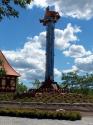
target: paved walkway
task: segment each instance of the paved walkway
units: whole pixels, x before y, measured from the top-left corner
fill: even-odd
[[[0,116],[0,125],[93,125],[93,117],[85,117],[81,120],[77,121],[72,122],[74,121],[70,121],[58,120],[44,120],[32,119],[22,118],[8,117],[4,117]]]

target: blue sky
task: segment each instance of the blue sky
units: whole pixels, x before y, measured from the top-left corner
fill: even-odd
[[[93,36],[93,9],[92,4],[93,6],[93,0],[68,0],[54,0],[56,1],[50,0],[41,0],[39,3],[38,0],[34,0],[34,1],[26,10],[19,8],[18,9],[20,13],[20,14],[19,18],[14,18],[8,19],[6,18],[0,22],[0,48],[3,52],[7,58],[9,62],[21,75],[21,80],[25,81],[29,87],[31,85],[30,84],[33,80],[38,79],[43,80],[44,78],[45,56],[45,39],[46,33],[45,35],[46,28],[42,26],[43,25],[39,23],[39,19],[43,17],[45,9],[47,5],[53,6],[54,9],[60,13],[61,17],[59,21],[57,22],[55,30],[55,80],[57,81],[61,81],[61,72],[75,71],[77,70],[80,72],[87,72],[91,73],[93,70],[93,40],[92,42]]]

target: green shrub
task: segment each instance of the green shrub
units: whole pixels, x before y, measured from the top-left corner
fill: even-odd
[[[80,120],[81,118],[81,117],[80,113],[76,112],[68,111],[63,112],[59,111],[58,112],[54,111],[50,111],[38,110],[24,109],[0,109],[0,115],[3,116],[10,116],[14,117],[12,116],[19,117],[24,117],[31,118],[46,119],[52,119],[67,120]]]

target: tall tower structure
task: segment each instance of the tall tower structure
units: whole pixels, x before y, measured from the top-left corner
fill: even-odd
[[[60,17],[58,12],[52,11],[49,10],[49,6],[48,8],[47,6],[45,14],[44,19],[41,19],[40,22],[41,24],[42,22],[45,27],[46,25],[46,31],[47,29],[46,36],[46,64],[45,77],[45,81],[48,82],[49,81],[54,82],[54,37],[55,35],[54,34],[55,24],[58,20]]]
[[[46,25],[46,60],[45,75],[45,80],[42,84],[41,87],[36,91],[43,91],[41,90],[46,91],[53,91],[51,90],[55,91],[56,89],[56,91],[60,89],[60,88],[56,82],[54,82],[54,40],[55,36],[54,34],[55,24],[58,20],[60,17],[58,12],[53,11],[49,10],[49,6],[48,8],[47,6],[44,18],[40,20],[40,24],[41,22],[45,27]]]

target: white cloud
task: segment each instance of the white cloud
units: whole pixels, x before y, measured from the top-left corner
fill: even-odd
[[[45,50],[46,38],[46,34],[45,32],[41,32],[38,36],[34,36],[33,38],[28,38],[28,40],[24,45],[24,47],[15,51],[3,51],[3,52],[6,56],[8,59],[8,60],[12,65],[21,75],[21,79],[25,80],[30,81],[37,79],[42,80],[40,79],[44,79],[45,69]],[[66,28],[63,30],[59,29],[55,29],[55,47],[56,47],[61,50],[65,50],[63,49],[67,48],[74,42],[78,39],[76,35],[76,33],[80,32],[80,28],[76,26],[73,27],[71,24],[68,24]],[[60,77],[61,76],[61,72],[56,68],[53,70],[55,71],[55,75],[56,77]]]
[[[66,69],[61,72],[65,73],[72,72],[77,72],[78,70],[78,69],[74,64],[71,69]]]
[[[74,45],[76,44],[72,45],[69,47],[69,50],[63,51],[63,54],[66,56],[75,57],[73,58],[83,57],[91,54],[91,52],[90,51],[86,51],[84,47],[81,45]]]
[[[68,50],[64,51],[63,52],[64,55],[67,56],[75,58],[74,61],[75,65],[74,70],[75,68],[78,69],[78,71],[89,72],[93,72],[93,55],[91,51],[86,51],[84,47],[81,45],[71,45]],[[73,71],[73,67],[72,69],[69,70],[69,69],[65,71]]]
[[[73,27],[70,23],[69,23],[65,29],[64,30],[56,29],[55,32],[55,45],[56,47],[61,49],[61,50],[69,47],[71,43],[76,42],[78,40],[78,36],[77,38],[76,33],[81,32],[80,28],[76,26]]]
[[[26,42],[23,48],[19,50],[13,51],[3,51],[4,55],[5,54],[9,61],[12,65],[16,69],[20,72],[22,79],[25,79],[29,81],[30,80],[34,80],[35,78],[36,77],[41,79],[44,73],[45,61],[45,52],[42,48],[41,50],[41,44],[34,39],[36,38],[34,38],[30,41]]]
[[[61,78],[61,73],[56,67],[54,70],[54,75],[60,78]]]
[[[32,5],[29,5],[29,8],[32,8],[33,6],[42,7],[50,6],[54,6],[56,10],[60,12],[63,16],[69,16],[74,18],[83,19],[91,19],[93,16],[93,0],[39,0],[41,1],[37,0],[33,0],[35,1],[30,4]]]
[[[71,23],[68,23],[65,29],[63,30],[59,29],[55,29],[55,47],[61,50],[62,50],[69,47],[71,43],[72,44],[74,41],[75,43],[78,39],[79,38],[75,35],[79,32],[81,32],[81,31],[80,27],[76,26],[72,26]],[[40,36],[36,36],[35,35],[34,40],[40,42],[42,47],[45,48],[46,41],[45,43],[46,39],[46,32],[42,32],[38,35]]]
[[[28,9],[29,7],[30,9],[34,6],[40,7],[44,8],[42,7],[47,7],[48,5],[46,1],[47,0],[39,0],[41,1],[37,0],[33,0],[35,1],[32,1],[30,5],[28,5]]]
[[[79,70],[89,72],[93,72],[93,54],[90,55],[86,57],[80,58],[76,58],[75,60],[75,64],[78,68]]]

